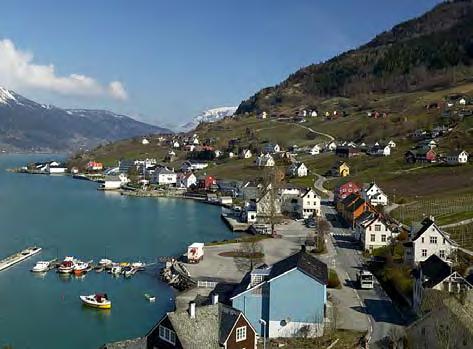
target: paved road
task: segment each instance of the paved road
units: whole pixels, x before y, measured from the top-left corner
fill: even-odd
[[[373,290],[361,290],[357,289],[355,281],[357,272],[362,266],[361,250],[357,246],[352,236],[350,229],[345,226],[338,218],[335,209],[331,206],[324,204],[322,207],[322,212],[333,226],[332,231],[332,243],[334,244],[336,253],[335,259],[335,267],[339,276],[345,279],[343,283],[345,288],[351,288],[356,295],[356,299],[352,298],[346,299],[346,303],[341,305],[347,307],[350,311],[354,310],[363,314],[367,317],[369,324],[367,329],[371,335],[370,342],[370,346],[375,346],[374,344],[398,329],[402,328],[403,322],[402,318],[393,305],[390,299],[377,282]],[[351,319],[354,316],[347,311],[346,313],[342,308],[341,315],[347,314]]]
[[[327,180],[327,178],[323,176],[316,173],[315,172],[314,188],[328,195],[328,200],[333,202],[334,196],[333,192],[328,190],[324,188],[324,184]]]

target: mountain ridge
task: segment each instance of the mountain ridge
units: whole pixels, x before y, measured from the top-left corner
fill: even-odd
[[[0,150],[8,152],[42,152],[73,151],[81,149],[88,149],[107,142],[155,133],[173,133],[169,129],[145,123],[124,115],[105,110],[95,109],[68,109],[46,104],[40,104],[4,87],[0,87]]]

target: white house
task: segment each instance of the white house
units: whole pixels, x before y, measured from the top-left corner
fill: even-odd
[[[367,154],[375,156],[389,156],[391,153],[391,147],[388,145],[381,145],[377,143],[376,144],[368,149]]]
[[[214,153],[216,158],[218,158],[222,156],[223,155],[223,151],[219,150],[215,150]]]
[[[363,187],[362,196],[365,201],[367,201],[374,206],[379,206],[377,205],[386,206],[388,203],[388,197],[375,182],[373,182]]]
[[[281,150],[280,146],[277,144],[273,144],[269,143],[265,145],[264,145],[263,149],[263,153],[270,154],[272,154],[279,153]]]
[[[319,195],[317,195],[313,189],[308,189],[305,193],[301,194],[298,201],[299,203],[299,215],[304,218],[308,218],[312,216],[317,217],[321,215],[321,200]]]
[[[193,172],[188,172],[186,173],[179,173],[177,176],[177,181],[176,183],[178,187],[183,188],[189,188],[193,186],[196,186],[197,182],[197,178]]]
[[[259,156],[258,156],[255,161],[256,166],[261,167],[271,167],[275,166],[275,162],[273,157],[269,154],[263,154]]]
[[[465,98],[461,98],[458,102],[459,104],[464,106],[465,105],[467,104],[467,100]]]
[[[330,141],[332,142],[327,143],[325,147],[326,150],[329,151],[335,151],[337,149],[337,145],[335,141]]]
[[[266,119],[267,117],[267,113],[268,112],[264,111],[256,116],[258,120],[259,119]]]
[[[364,250],[372,251],[377,248],[388,245],[390,242],[397,234],[393,234],[387,223],[380,214],[374,214],[370,212],[366,212],[356,221],[355,230],[355,235],[362,245]]]
[[[63,174],[66,172],[67,168],[62,164],[56,161],[52,161],[46,165],[46,172],[50,174]]]
[[[391,148],[396,148],[396,143],[392,140],[391,140],[386,144]]]
[[[193,160],[187,160],[189,161],[185,161],[182,165],[181,168],[183,172],[206,169],[204,168],[208,167],[208,163],[204,162]]]
[[[141,145],[146,145],[150,143],[146,138],[143,138],[141,142],[143,144]]]
[[[175,185],[177,181],[177,174],[173,171],[166,167],[159,167],[151,176],[151,183],[161,185]]]
[[[320,154],[321,148],[319,145],[315,145],[309,149],[309,153],[312,155],[316,155]]]
[[[452,270],[451,266],[434,254],[430,256],[426,261],[420,262],[418,267],[412,271],[414,278],[412,306],[417,313],[421,308],[423,298],[426,289],[430,289],[447,292],[451,294],[459,294],[473,289],[473,285],[466,280],[462,275],[457,272]]]
[[[310,112],[310,116],[313,117],[317,117],[318,115],[317,111],[315,110],[313,110]]]
[[[463,150],[459,150],[448,154],[446,158],[446,160],[449,165],[453,165],[466,164],[468,161],[469,154],[465,151]]]
[[[106,176],[104,181],[103,188],[105,190],[113,190],[120,189],[122,185],[124,185],[128,183],[128,179],[126,175],[122,173],[121,173],[117,176]]]
[[[303,177],[307,176],[308,170],[304,163],[300,162],[297,162],[290,165],[287,171],[287,174],[293,177]]]
[[[277,215],[281,214],[281,196],[276,192],[272,190],[270,184],[263,194],[256,201],[256,211],[258,216],[267,217],[273,215]]]
[[[229,152],[228,155],[229,158],[231,159],[235,157],[235,154],[233,152]]]
[[[420,228],[416,228],[412,227],[409,241],[405,243],[405,261],[411,264],[416,264],[422,261],[424,261],[432,255],[435,254],[440,258],[446,262],[452,252],[457,249],[457,245],[446,232],[440,229],[435,223],[433,217],[428,217],[423,220]]]
[[[252,153],[250,149],[243,149],[241,153],[240,154],[240,158],[245,159],[251,158],[252,157]]]
[[[175,141],[171,144],[173,144],[173,148],[180,148],[180,143],[177,141]]]

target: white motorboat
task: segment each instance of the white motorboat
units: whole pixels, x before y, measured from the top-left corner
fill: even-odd
[[[136,272],[138,270],[130,266],[128,266],[123,268],[123,273],[125,277],[129,277],[133,276]]]
[[[104,267],[111,265],[113,262],[112,260],[105,258],[102,259],[101,258],[98,264],[101,266]]]
[[[30,270],[33,272],[45,272],[49,270],[51,263],[52,262],[46,261],[38,261],[35,266]]]
[[[116,265],[112,267],[111,272],[112,274],[117,276],[121,274],[122,270],[122,267],[118,265]]]
[[[146,264],[142,262],[135,262],[131,264],[132,267],[138,270],[143,270],[145,268]]]
[[[89,263],[80,261],[79,261],[74,265],[73,270],[74,274],[77,275],[81,275],[87,271],[89,267]]]
[[[67,256],[58,268],[58,272],[64,274],[68,274],[72,272],[73,272],[76,261],[74,257],[68,256]]]
[[[84,296],[80,296],[80,298],[84,305],[95,308],[102,309],[110,309],[111,307],[111,302],[108,298],[107,294],[91,294],[93,295]]]

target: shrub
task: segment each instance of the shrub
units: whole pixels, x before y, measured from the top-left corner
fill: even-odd
[[[328,288],[341,288],[341,283],[335,270],[331,269],[329,269],[328,278]]]

